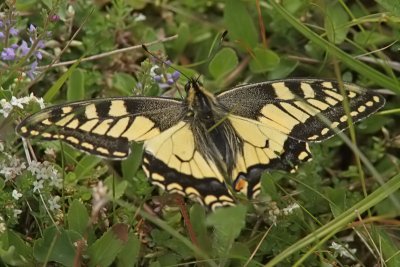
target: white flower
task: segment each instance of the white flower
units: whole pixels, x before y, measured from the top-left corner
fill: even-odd
[[[336,243],[337,242],[332,242],[331,246],[328,248],[331,248],[332,249],[342,257],[346,257],[350,259],[355,260],[354,256],[352,255],[356,253],[357,249],[349,249],[349,245],[347,244],[344,245]]]
[[[13,215],[15,219],[18,219],[19,216],[22,212],[22,210],[18,209],[14,209],[13,211]]]
[[[17,200],[22,197],[22,193],[19,193],[15,188],[12,192],[12,197],[16,200]]]
[[[135,15],[134,13],[134,22],[137,22],[146,20],[146,16],[144,14],[140,13],[136,13]]]
[[[34,192],[38,191],[43,188],[43,186],[44,180],[36,180],[38,181],[34,181],[33,184],[34,185],[33,192],[36,193]]]
[[[23,162],[18,158],[14,156],[8,158],[9,162],[6,163],[5,161],[0,162],[0,174],[3,174],[6,182],[13,179],[18,175],[21,175],[23,170],[26,168],[25,163]]]
[[[53,186],[57,188],[62,188],[63,180],[64,179],[60,178],[58,174],[56,175],[54,175],[50,177],[50,183],[49,181],[50,186]]]
[[[294,212],[294,210],[300,208],[300,206],[296,203],[294,203],[292,204],[287,207],[283,209],[282,210],[284,215],[288,215]]]
[[[49,209],[52,211],[60,209],[61,206],[57,203],[60,199],[60,197],[58,196],[54,196],[53,198],[48,200],[49,205]]]
[[[2,108],[0,109],[0,113],[2,113],[5,118],[7,118],[12,110],[13,109],[13,105],[11,105],[8,101],[7,103],[6,99],[1,99],[0,102],[0,104]]]
[[[4,233],[6,230],[6,226],[4,222],[0,222],[0,234]]]
[[[11,105],[16,106],[22,109],[23,109],[23,105],[21,105],[26,103],[23,98],[17,98],[14,96],[12,96],[11,102],[10,100]]]
[[[32,160],[27,169],[28,170],[33,174],[31,175],[34,175],[38,173],[40,171],[41,163],[34,160]]]

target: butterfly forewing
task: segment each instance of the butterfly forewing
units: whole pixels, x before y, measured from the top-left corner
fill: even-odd
[[[241,86],[223,93],[217,96],[218,100],[225,106],[227,110],[233,114],[254,119],[293,138],[304,141],[321,141],[333,136],[336,132],[344,129],[348,127],[348,114],[346,114],[343,104],[344,99],[341,93],[338,82],[322,80],[291,79],[287,80],[268,82]],[[378,94],[367,91],[353,84],[344,83],[345,94],[349,101],[350,116],[353,122],[359,121],[380,109],[385,104],[385,99]]]
[[[47,140],[62,140],[83,151],[96,155],[112,159],[121,159],[127,157],[129,153],[129,141],[145,141],[157,135],[174,124],[181,118],[182,108],[181,102],[175,100],[162,98],[128,97],[126,98],[115,98],[84,101],[50,107],[39,112],[27,118],[17,127],[17,131],[21,136],[28,137],[35,137]]]

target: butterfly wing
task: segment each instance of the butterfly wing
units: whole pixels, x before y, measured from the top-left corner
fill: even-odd
[[[233,205],[234,201],[225,184],[223,175],[212,157],[207,157],[202,151],[200,147],[205,145],[199,143],[188,123],[181,121],[156,137],[149,140],[144,143],[145,150],[143,164],[143,168],[153,183],[171,193],[176,193],[196,199],[212,210],[221,206],[228,206]]]
[[[62,140],[79,149],[92,154],[112,159],[122,159],[128,156],[130,147],[129,142],[134,141],[138,142],[145,141],[158,135],[162,132],[178,122],[182,116],[182,105],[180,101],[164,98],[136,97],[126,97],[124,98],[113,98],[83,101],[49,107],[28,117],[17,126],[17,133],[24,137],[38,138],[46,140]]]
[[[305,79],[287,79],[289,80],[274,81],[248,85],[238,87],[220,94],[217,97],[220,103],[232,114],[256,120],[289,136],[302,141],[322,141],[331,137],[338,131],[343,130],[348,127],[347,116],[343,106],[343,97],[340,92],[338,83],[333,81]],[[350,115],[353,122],[357,122],[379,110],[385,104],[385,99],[378,94],[365,90],[354,84],[344,83],[344,88],[348,98],[349,102]]]
[[[293,170],[301,162],[312,159],[307,142],[314,141],[314,142],[323,141],[348,127],[347,116],[343,106],[343,98],[340,92],[338,83],[324,80],[314,80],[295,79],[260,83],[242,86],[222,93],[216,97],[229,114],[227,117],[234,128],[242,143],[242,150],[238,153],[235,165],[232,172],[232,177],[235,189],[244,193],[250,198],[255,196],[260,190],[260,177],[263,170],[274,169]],[[367,91],[353,84],[344,83],[344,88],[349,100],[350,115],[354,123],[370,115],[380,109],[385,104],[385,99],[378,94]]]

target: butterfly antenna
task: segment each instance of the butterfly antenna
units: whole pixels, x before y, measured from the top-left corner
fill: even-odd
[[[142,45],[143,50],[154,58],[158,61],[164,64],[178,72],[187,79],[189,80],[187,81],[192,81],[193,79],[186,75],[181,71],[165,61],[160,58],[153,53],[149,51],[147,47],[143,44]]]

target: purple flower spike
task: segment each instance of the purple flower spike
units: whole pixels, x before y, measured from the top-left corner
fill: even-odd
[[[35,55],[38,60],[41,60],[43,57],[41,52],[40,51],[36,51]]]
[[[19,48],[20,48],[21,54],[21,56],[23,56],[27,55],[30,49],[28,46],[28,43],[27,45],[26,41],[22,41],[22,43]]]
[[[11,27],[9,32],[11,32],[9,33],[13,36],[17,36],[19,32],[18,30],[13,27]]]
[[[155,81],[159,83],[160,82],[162,81],[162,77],[159,75],[155,75],[154,78]]]
[[[28,30],[30,31],[28,32],[32,32],[31,33],[36,31],[36,27],[32,24],[31,23]]]
[[[175,82],[176,81],[180,78],[181,73],[178,71],[174,71],[172,74],[172,78]]]
[[[174,80],[171,78],[167,80],[167,83],[170,85],[174,84]]]
[[[45,47],[44,41],[43,40],[39,40],[37,46],[37,48],[42,49]]]
[[[55,14],[51,16],[50,19],[52,22],[56,22],[61,18],[57,15]]]
[[[34,79],[34,74],[36,73],[34,73],[37,67],[38,63],[39,62],[35,61],[30,65],[30,69],[27,73],[28,77],[32,80]]]
[[[2,52],[1,53],[1,58],[4,60],[8,60],[10,61],[15,59],[15,52],[13,48],[9,47],[10,48],[4,48]]]

